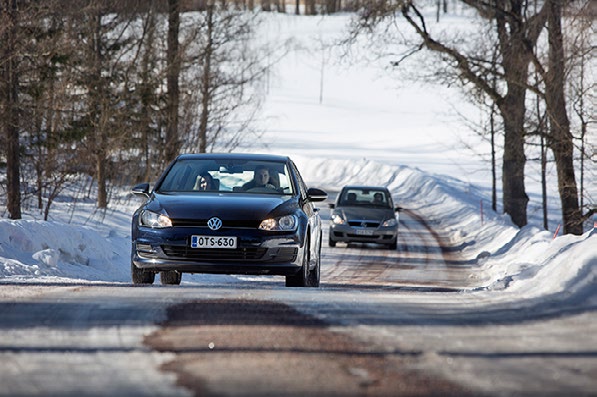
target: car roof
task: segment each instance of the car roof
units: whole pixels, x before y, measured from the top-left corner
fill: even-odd
[[[383,186],[363,185],[347,185],[342,188],[342,190],[354,189],[357,190],[357,189],[364,190],[381,190],[388,191],[387,187]]]
[[[182,154],[177,157],[177,160],[187,159],[191,160],[196,159],[207,159],[220,160],[224,159],[239,160],[268,161],[281,162],[286,162],[290,160],[288,156],[269,154],[238,153],[200,153],[198,154]]]

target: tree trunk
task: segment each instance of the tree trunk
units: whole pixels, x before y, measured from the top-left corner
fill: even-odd
[[[104,145],[106,140],[104,132],[100,132],[100,142],[98,142],[98,147],[96,150],[96,171],[98,188],[97,207],[100,208],[107,208],[107,188],[106,165],[106,150]]]
[[[526,161],[525,150],[525,112],[526,85],[529,75],[528,69],[533,55],[532,49],[538,37],[544,16],[537,15],[525,23],[523,16],[523,3],[519,1],[510,1],[511,9],[509,13],[496,12],[496,24],[504,73],[504,79],[507,85],[507,91],[502,100],[498,104],[504,123],[504,131],[505,135],[502,174],[504,212],[510,215],[512,220],[519,228],[527,225],[527,206],[529,199],[526,193],[524,177]]]
[[[524,175],[524,170],[526,162],[526,157],[524,151],[524,126],[525,108],[524,104],[525,94],[525,89],[508,82],[508,92],[501,107],[501,112],[504,122],[504,148],[502,170],[503,207],[505,213],[509,214],[512,220],[518,227],[524,227],[527,223],[527,204],[529,200],[525,190]]]
[[[545,230],[549,230],[548,214],[547,195],[547,155],[545,145],[545,140],[543,136],[541,138],[541,179],[542,201],[543,225]]]
[[[179,48],[180,9],[179,0],[168,0],[169,11],[168,12],[168,35],[167,39],[168,43],[167,54],[167,88],[168,92],[167,101],[167,117],[166,136],[165,159],[166,163],[173,161],[179,153],[180,149],[180,140],[178,130],[178,110],[180,97],[179,92],[180,59]]]
[[[102,67],[103,61],[101,44],[102,42],[102,10],[98,8],[94,16],[93,49],[94,53],[93,78],[95,86],[94,101],[92,105],[94,113],[94,124],[95,138],[94,142],[95,148],[94,152],[95,156],[96,175],[98,188],[97,199],[97,208],[107,208],[107,202],[106,173],[105,164],[106,160],[107,130],[106,123],[104,122],[106,110],[104,103],[107,99],[102,74]]]
[[[199,131],[199,153],[205,153],[207,150],[207,132],[209,117],[209,106],[211,102],[211,61],[213,50],[213,31],[214,25],[213,18],[214,6],[209,4],[207,11],[207,43],[204,52],[201,91],[201,109]]]
[[[316,15],[316,1],[314,0],[305,0],[305,15]]]
[[[548,30],[549,53],[548,60],[549,69],[546,75],[546,103],[550,124],[550,146],[554,154],[557,169],[558,187],[561,203],[564,228],[564,233],[568,233],[580,235],[583,231],[581,210],[578,203],[578,194],[575,176],[573,152],[574,148],[573,137],[570,130],[570,124],[567,114],[564,89],[565,79],[565,63],[561,25],[562,5],[560,0],[549,0]]]
[[[5,112],[3,116],[6,141],[7,173],[7,209],[11,219],[21,219],[20,168],[19,116],[18,111],[18,80],[16,56],[17,16],[17,0],[4,0],[0,10],[0,15],[6,14],[10,23],[9,27],[4,27],[5,31],[2,38],[2,49],[4,53],[0,65],[3,82],[2,102],[4,102]]]
[[[142,159],[144,166],[144,174],[140,175],[143,181],[149,181],[152,177],[153,170],[152,164],[153,154],[155,149],[154,144],[154,129],[152,126],[153,118],[152,120],[153,111],[152,106],[157,106],[154,95],[154,93],[157,89],[152,81],[155,64],[155,58],[154,49],[156,46],[155,33],[156,27],[155,8],[156,6],[154,1],[152,1],[146,17],[144,37],[146,37],[143,44],[144,49],[141,61],[141,82],[140,95],[141,115],[140,115],[142,134]]]
[[[491,163],[492,185],[492,210],[497,213],[497,189],[496,154],[496,147],[495,138],[496,134],[495,127],[495,106],[492,104],[490,112],[490,124],[491,158]]]
[[[523,1],[509,1],[508,13],[496,6],[488,6],[488,9],[473,0],[464,1],[473,7],[480,7],[480,11],[494,10],[490,15],[496,22],[503,73],[502,77],[508,88],[503,96],[493,88],[491,83],[486,80],[487,76],[480,74],[470,66],[479,60],[471,60],[457,50],[449,47],[431,38],[425,27],[423,14],[411,3],[402,7],[402,14],[424,40],[424,45],[431,50],[442,53],[453,60],[460,74],[460,78],[473,84],[488,95],[497,105],[503,120],[505,138],[502,171],[504,213],[510,214],[512,221],[521,228],[527,224],[527,204],[529,200],[525,190],[524,174],[526,161],[524,149],[525,141],[525,102],[529,63],[532,58],[532,49],[543,26],[544,14],[540,13],[527,21],[523,17]],[[413,19],[411,11],[415,14]]]

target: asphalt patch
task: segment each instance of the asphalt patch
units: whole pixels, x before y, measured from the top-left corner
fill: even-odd
[[[178,304],[168,308],[167,317],[160,329],[145,338],[145,344],[156,351],[175,353],[175,359],[163,365],[161,370],[176,373],[178,384],[198,396],[465,396],[472,394],[449,381],[416,370],[418,356],[408,352],[387,352],[355,340],[344,334],[330,331],[323,321],[301,313],[286,305],[274,302],[253,300],[200,300]]]

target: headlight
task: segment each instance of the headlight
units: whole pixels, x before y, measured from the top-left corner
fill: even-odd
[[[147,210],[143,210],[140,215],[139,220],[141,225],[154,228],[160,228],[171,227],[172,225],[171,219],[162,214],[160,214]]]
[[[336,214],[332,214],[331,217],[333,223],[336,224],[345,224],[345,221],[341,215]]]
[[[287,215],[280,217],[263,220],[259,226],[259,229],[263,230],[272,231],[291,231],[296,229],[297,225],[297,219],[295,215]]]
[[[393,227],[397,225],[397,220],[394,218],[390,219],[389,219],[383,222],[382,225],[384,227]]]

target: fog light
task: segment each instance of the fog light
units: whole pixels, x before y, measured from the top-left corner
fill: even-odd
[[[150,244],[143,244],[137,243],[136,246],[137,253],[141,255],[148,255],[152,256],[156,254],[156,252]]]

